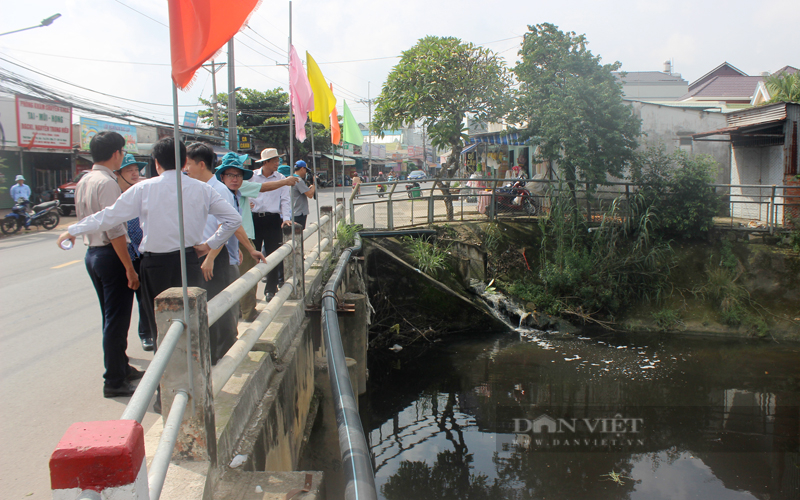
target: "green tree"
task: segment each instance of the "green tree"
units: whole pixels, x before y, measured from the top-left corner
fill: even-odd
[[[691,156],[680,150],[668,155],[662,146],[638,153],[638,158],[632,167],[632,181],[641,185],[640,192],[644,197],[647,205],[652,206],[657,215],[656,229],[663,238],[675,238],[692,239],[704,237],[713,226],[713,217],[718,214],[724,204],[712,185],[716,181],[717,163],[710,155]]]
[[[289,145],[289,95],[280,88],[264,91],[244,88],[236,92],[237,126],[239,134],[250,134],[256,139],[263,141],[271,147],[275,147],[280,151],[288,151]],[[314,124],[315,139],[315,147],[317,151],[330,152],[331,148],[330,137],[330,132],[320,124]],[[218,103],[218,119],[220,127],[227,127],[228,121],[228,93],[219,93],[217,97]],[[294,159],[310,159],[311,144],[310,136],[303,142],[294,141]],[[197,112],[204,123],[213,124],[213,113],[210,100],[199,99],[209,109],[203,109]]]
[[[530,31],[525,34],[519,54],[521,59],[513,70],[520,82],[516,107],[511,114],[512,122],[525,124],[521,135],[539,146],[538,159],[556,161],[564,178],[574,192],[575,181],[579,178],[594,185],[605,183],[608,174],[621,177],[626,166],[634,160],[641,123],[622,101],[622,89],[612,73],[620,68],[620,62],[602,65],[600,56],[595,56],[588,50],[586,36],[561,31],[554,25],[546,23],[528,27]]]
[[[766,79],[765,83],[771,97],[768,103],[783,102],[793,102],[800,103],[800,71],[793,74],[783,73],[772,75]]]
[[[390,72],[378,98],[372,128],[377,134],[383,129],[397,128],[422,119],[433,145],[440,148],[451,148],[451,155],[437,176],[438,184],[445,196],[448,218],[452,219],[452,202],[449,196],[449,183],[441,180],[451,178],[458,168],[465,137],[464,117],[469,113],[479,120],[492,120],[501,117],[507,108],[507,95],[511,80],[511,75],[501,58],[490,50],[463,42],[459,38],[428,36],[419,40],[415,46],[403,53],[400,61]]]

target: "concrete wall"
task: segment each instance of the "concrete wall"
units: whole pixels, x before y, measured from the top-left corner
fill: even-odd
[[[731,159],[729,142],[692,141],[689,145],[681,145],[681,138],[690,140],[692,134],[719,129],[727,126],[726,116],[720,113],[660,105],[634,101],[625,101],[633,108],[633,113],[642,120],[642,136],[640,140],[640,148],[644,149],[649,146],[663,145],[668,153],[681,149],[693,155],[707,154],[712,156],[716,161],[718,165],[717,183],[731,183],[730,171]]]
[[[769,215],[768,204],[772,192],[771,185],[783,185],[784,145],[759,147],[732,147],[731,168],[731,184],[762,184],[764,188],[731,188],[732,216],[766,222]],[[777,221],[782,224],[783,218],[783,206],[778,205],[777,210]],[[783,197],[777,196],[775,202],[779,204],[783,202]]]

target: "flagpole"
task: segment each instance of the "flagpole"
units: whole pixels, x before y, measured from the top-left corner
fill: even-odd
[[[289,84],[290,91],[289,114],[289,153],[290,165],[293,165],[293,157],[294,127],[293,112],[291,94],[291,75],[290,78],[290,86]],[[292,31],[292,1],[290,0],[289,3],[289,26],[288,49],[288,55],[287,55],[289,67],[291,68]]]
[[[314,139],[314,124],[311,120],[311,134],[312,168],[312,184],[315,188],[315,195],[316,193],[316,186],[315,182],[316,170],[316,155]],[[319,226],[320,224],[319,201],[317,196],[317,222]],[[321,245],[321,231],[317,230],[318,238],[318,244]],[[320,250],[321,253],[321,247]]]
[[[174,144],[176,179],[177,200],[179,235],[179,248],[182,292],[184,315],[183,319],[185,328],[189,328],[189,315],[190,311],[189,307],[186,258],[184,231],[184,219],[182,193],[182,169],[180,151],[180,136],[177,86],[173,80],[172,86],[173,94]],[[188,380],[192,380],[192,356],[191,349],[187,349],[187,358]],[[193,397],[193,385],[189,384],[189,394]]]

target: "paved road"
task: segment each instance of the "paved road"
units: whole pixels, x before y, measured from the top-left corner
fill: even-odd
[[[65,431],[73,422],[118,419],[129,398],[104,399],[102,395],[103,373],[100,311],[96,295],[84,267],[85,248],[80,242],[70,251],[61,251],[55,243],[61,230],[76,219],[67,216],[58,230],[48,231],[41,229],[0,238],[0,385],[1,416],[0,421],[0,499],[51,499],[48,463],[50,455]],[[132,365],[144,370],[153,354],[143,351],[137,335],[138,312],[134,302],[132,326],[128,339],[128,353]],[[319,192],[320,204],[332,205],[334,196],[332,187]],[[143,423],[146,430],[159,416],[149,412]],[[316,221],[316,203],[311,200],[309,222]],[[339,187],[337,197],[343,196]]]

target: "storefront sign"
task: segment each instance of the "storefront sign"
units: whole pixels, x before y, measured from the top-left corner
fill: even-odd
[[[17,146],[17,136],[16,103],[14,98],[0,98],[0,148],[12,146]]]
[[[239,136],[239,150],[248,150],[252,149],[251,135],[243,134]]]
[[[136,126],[91,119],[82,117],[80,120],[81,138],[81,150],[89,150],[89,144],[91,140],[98,132],[109,131],[117,132],[125,138],[126,142],[125,151],[134,154],[138,154],[137,131]]]
[[[17,132],[19,145],[26,148],[34,147],[68,149],[72,149],[72,111],[71,107],[55,102],[36,99],[17,95],[16,100],[17,122]]]

